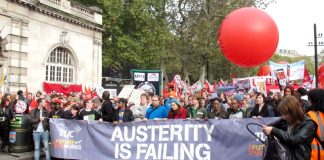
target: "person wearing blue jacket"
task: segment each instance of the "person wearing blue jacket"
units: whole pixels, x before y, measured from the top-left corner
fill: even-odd
[[[160,105],[159,100],[159,96],[155,95],[152,98],[152,102],[149,108],[147,109],[145,117],[147,119],[160,119],[167,118],[168,116],[168,112],[166,108],[166,107]]]

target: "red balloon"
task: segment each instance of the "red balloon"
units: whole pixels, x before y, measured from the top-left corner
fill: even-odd
[[[261,67],[260,66],[257,76],[269,76],[270,74],[270,66],[269,65],[265,65]]]
[[[250,7],[248,8],[244,8],[238,9],[230,13],[223,21],[220,30],[218,39],[220,47],[224,55],[228,60],[237,65],[245,67],[252,67],[257,66],[265,62],[271,58],[276,49],[278,44],[279,36],[278,29],[273,19],[267,14],[261,10],[254,8]]]

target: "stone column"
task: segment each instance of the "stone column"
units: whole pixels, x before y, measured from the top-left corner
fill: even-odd
[[[94,40],[94,64],[96,64],[93,71],[94,75],[93,77],[94,79],[94,83],[92,84],[101,86],[102,72],[102,42],[99,40]]]
[[[10,91],[24,90],[27,84],[27,74],[28,52],[28,45],[27,47],[28,35],[29,31],[28,30],[28,21],[20,18],[15,17],[11,17],[11,22],[10,31],[8,35],[3,39],[6,43],[4,49],[4,56],[7,57],[7,62],[6,62],[8,70],[7,75],[8,85],[10,89]]]

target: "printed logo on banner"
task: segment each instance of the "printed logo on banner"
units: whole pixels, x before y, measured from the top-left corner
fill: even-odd
[[[94,159],[93,155],[96,155],[95,159],[243,159],[256,160],[261,159],[264,145],[246,130],[245,127],[248,123],[252,122],[260,124],[268,124],[278,120],[278,118],[265,118],[256,120],[246,119],[242,121],[228,120],[224,121],[220,120],[196,121],[171,120],[165,121],[151,121],[135,123],[131,125],[122,123],[117,125],[105,124],[96,122],[92,123],[87,123],[77,122],[77,124],[73,123],[69,120],[54,119],[50,119],[51,133],[56,146],[58,141],[65,144],[59,144],[61,148],[52,147],[52,156],[69,159]],[[78,139],[83,141],[80,144],[84,145],[81,150],[73,149],[65,149],[65,145],[75,144]],[[267,138],[259,127],[251,128],[254,135],[263,140]],[[224,126],[234,126],[240,126],[229,128]],[[236,136],[238,132],[241,132],[240,136]],[[225,154],[224,150],[228,153],[232,154]]]
[[[54,138],[52,142],[54,147],[54,148],[68,150],[81,150],[82,148],[81,144],[82,140],[77,140],[75,139],[76,135],[80,133],[81,131],[81,127],[77,125],[72,129],[69,129],[63,128],[59,130],[59,138],[55,139]]]
[[[264,144],[249,144],[248,147],[248,152],[249,156],[256,157],[260,157],[264,154],[263,153]],[[262,140],[265,141],[266,137],[265,139],[265,136],[263,132],[254,132],[254,134]],[[259,141],[256,137],[256,141],[259,142]]]
[[[148,93],[148,92],[155,93],[156,91],[156,90],[153,84],[148,82],[141,82],[143,83],[139,84],[138,88]]]
[[[155,82],[159,81],[159,73],[148,73],[148,81]]]
[[[134,75],[134,80],[137,81],[145,81],[145,73],[141,73],[135,72]]]

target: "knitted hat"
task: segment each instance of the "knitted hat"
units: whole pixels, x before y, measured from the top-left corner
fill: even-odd
[[[179,106],[181,106],[181,104],[179,100],[177,99],[173,99],[170,101],[170,105],[172,102],[178,105]]]
[[[243,94],[237,94],[235,97],[235,99],[238,101],[242,101],[243,99],[244,101]]]

